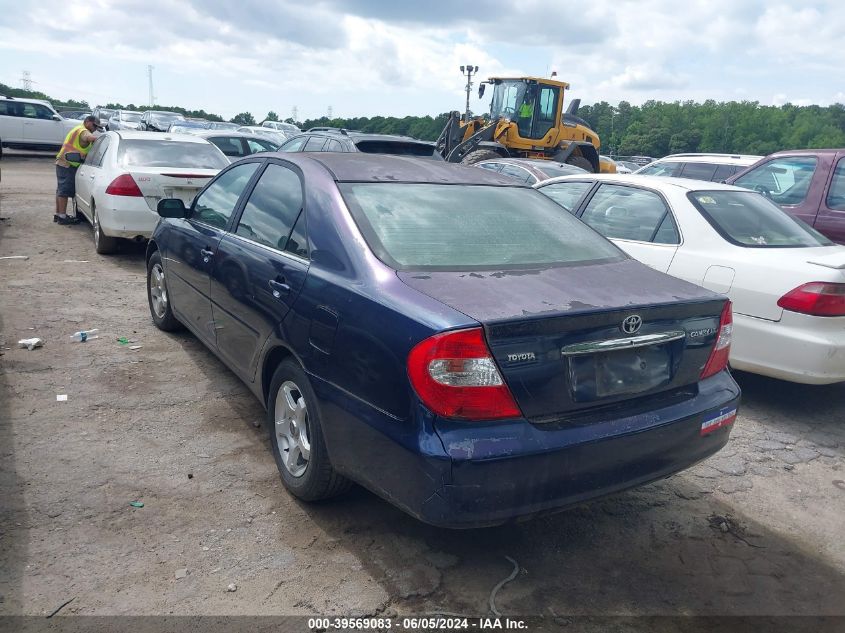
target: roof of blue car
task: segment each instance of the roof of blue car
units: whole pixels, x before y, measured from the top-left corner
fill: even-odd
[[[338,182],[391,182],[488,185],[513,187],[522,185],[510,177],[500,175],[489,170],[428,159],[391,155],[356,153],[325,152],[309,154],[310,158],[326,167]]]

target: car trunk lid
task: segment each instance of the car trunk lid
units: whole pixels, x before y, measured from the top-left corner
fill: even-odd
[[[612,263],[487,272],[398,272],[399,277],[410,286],[466,314],[483,325],[489,347],[502,374],[523,414],[534,422],[547,422],[609,406],[618,406],[652,394],[670,392],[696,385],[716,338],[724,297],[658,272],[630,259]]]
[[[186,206],[190,205],[193,199],[200,189],[206,185],[220,170],[215,169],[152,167],[130,166],[128,171],[137,184],[148,206],[152,211],[156,211],[158,202],[164,198],[177,198],[182,200]]]

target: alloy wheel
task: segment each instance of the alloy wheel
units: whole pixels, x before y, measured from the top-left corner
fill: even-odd
[[[300,477],[305,473],[310,459],[311,447],[308,431],[308,421],[307,406],[301,391],[293,381],[286,381],[281,386],[276,396],[275,411],[275,431],[279,452],[286,470],[294,477]]]

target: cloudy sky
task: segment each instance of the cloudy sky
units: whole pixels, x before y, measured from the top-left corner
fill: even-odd
[[[0,81],[20,88],[22,71],[29,70],[35,88],[59,98],[83,98],[94,104],[112,101],[141,104],[148,100],[147,66],[152,64],[156,103],[211,110],[228,118],[248,110],[260,121],[269,109],[287,118],[296,105],[300,119],[323,116],[330,106],[335,116],[420,115],[463,109],[463,80],[458,67],[464,63],[480,66],[480,75],[547,75],[553,70],[572,85],[571,97],[581,97],[584,103],[657,100],[755,100],[767,105],[845,102],[845,65],[841,60],[842,37],[845,32],[845,4],[836,0],[459,0],[298,0],[41,0],[31,3],[18,0],[0,0]],[[484,109],[473,95],[473,108]]]

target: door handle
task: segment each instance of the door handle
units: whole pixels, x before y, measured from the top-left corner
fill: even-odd
[[[214,255],[214,251],[207,249],[201,249],[200,253],[205,257],[210,257]]]
[[[95,174],[88,175],[89,179],[93,180],[95,178]]]
[[[275,298],[279,298],[284,295],[289,295],[291,288],[285,281],[284,277],[277,277],[277,280],[270,280],[269,285],[272,290],[272,293]]]

